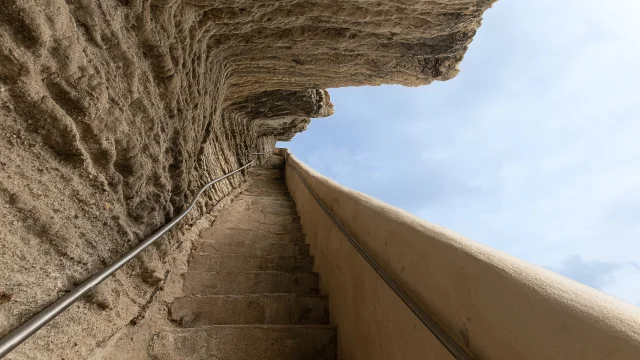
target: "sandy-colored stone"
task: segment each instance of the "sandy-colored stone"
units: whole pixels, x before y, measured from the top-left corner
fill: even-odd
[[[269,224],[248,220],[245,218],[238,216],[232,217],[219,217],[217,220],[217,226],[229,229],[252,230],[256,231],[269,232],[275,234],[291,234],[293,235],[302,233],[302,228],[300,224],[295,223],[291,223]],[[267,207],[275,207],[281,209],[291,209],[295,208],[295,204],[287,204],[287,206],[282,206],[279,204],[267,203]],[[243,213],[246,211],[239,211],[239,213]]]
[[[319,292],[319,285],[318,275],[314,273],[294,273],[271,271],[233,272],[203,272],[191,271],[184,275],[184,288],[183,290],[185,295],[205,295],[265,293],[292,293],[302,295],[317,295]]]
[[[242,254],[246,255],[251,254],[255,254],[261,256],[273,256],[277,255],[292,256],[304,256],[309,255],[308,244],[303,244],[279,242],[234,241],[209,241],[201,240],[194,243],[194,252],[211,253]]]
[[[175,299],[170,308],[171,319],[184,327],[192,327],[210,325],[240,324],[295,325],[328,324],[329,312],[326,299],[318,296],[302,296],[294,294],[245,294],[241,295],[216,295],[204,297],[187,297]]]
[[[335,346],[336,330],[334,326],[328,325],[300,325],[296,326],[270,325],[227,325],[223,326],[210,326],[192,329],[169,330],[158,333],[149,346],[151,358],[161,360],[209,360],[214,359],[237,360],[281,360],[285,358],[293,360],[335,360]]]
[[[241,209],[235,209],[234,213],[234,217],[240,218],[250,222],[275,225],[284,224],[299,224],[299,217],[294,215],[273,215],[252,211],[248,211]],[[218,221],[228,216],[227,214],[222,214],[218,217]]]
[[[265,256],[253,255],[231,254],[207,254],[193,253],[190,259],[189,268],[194,271],[208,271],[212,272],[231,271],[236,271],[240,272],[249,271],[268,271],[291,272],[309,272],[312,270],[313,260],[310,256]]]
[[[235,240],[244,241],[267,242],[290,242],[297,243],[304,242],[304,233],[299,233],[281,234],[263,231],[238,229],[230,229],[218,227],[204,228],[201,233],[203,239],[213,241],[220,240],[237,241]],[[298,213],[294,210],[287,210],[287,212],[294,214]]]
[[[295,208],[295,203],[292,198],[288,198],[284,196],[283,197],[265,196],[246,195],[242,194],[237,197],[237,201],[248,201],[253,204],[260,204],[267,205],[271,204],[278,205],[289,208]]]

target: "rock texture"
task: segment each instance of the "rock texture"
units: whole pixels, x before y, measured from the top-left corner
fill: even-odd
[[[393,84],[416,86],[452,78],[481,20],[481,15],[495,0],[367,1],[282,0],[267,2],[251,0],[3,0],[0,15],[0,336],[147,236],[184,207],[202,183],[250,161],[252,152],[270,152],[277,140],[286,140],[306,128],[310,117],[329,116],[333,111],[326,88],[345,86]],[[80,358],[141,314],[168,274],[165,258],[180,243],[174,234],[110,279],[89,298],[66,313],[9,357],[13,358]],[[244,175],[238,175],[214,187],[191,220],[242,185]]]

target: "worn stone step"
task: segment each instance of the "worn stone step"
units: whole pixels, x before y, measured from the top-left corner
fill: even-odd
[[[292,201],[271,200],[267,199],[252,199],[254,200],[250,200],[251,205],[257,205],[265,207],[273,207],[289,209],[296,209],[296,203]]]
[[[297,210],[295,209],[268,206],[252,204],[246,201],[237,201],[228,205],[227,208],[234,211],[248,211],[265,214],[272,215],[280,215],[297,216],[298,214]]]
[[[255,195],[240,194],[234,201],[244,200],[245,201],[249,201],[252,203],[260,203],[265,202],[272,203],[281,203],[294,204],[295,206],[295,201],[291,197],[279,196],[267,196]]]
[[[243,219],[254,222],[268,224],[298,224],[300,221],[300,217],[296,215],[275,215],[267,214],[241,209],[233,209],[233,211],[223,211],[217,218],[223,218],[234,217]]]
[[[198,240],[193,242],[193,251],[199,253],[214,253],[237,254],[264,256],[309,256],[309,245],[305,244],[301,244],[278,242],[244,241],[214,241]]]
[[[225,254],[210,254],[192,253],[189,262],[189,271],[208,271],[212,272],[225,271],[269,271],[292,272],[312,272],[313,258],[309,256],[263,256],[247,255]]]
[[[283,180],[285,176],[284,169],[268,169],[264,170],[260,170],[252,171],[249,175],[250,180],[257,179],[279,179]]]
[[[271,172],[282,171],[282,170],[266,168],[264,167],[254,167],[256,168],[252,168],[252,172]]]
[[[284,191],[288,191],[288,189],[284,180],[276,182],[274,182],[252,181],[247,188],[250,189],[260,189],[267,190]]]
[[[248,188],[243,191],[243,194],[247,195],[250,194],[268,196],[290,196],[289,190],[285,190],[281,191],[276,190],[252,189]]]
[[[284,177],[279,178],[277,177],[251,177],[249,187],[261,187],[282,188],[288,190],[286,185],[286,181]]]
[[[292,209],[275,207],[267,207],[259,205],[249,205],[248,210],[259,212],[266,214],[273,215],[284,215],[297,216],[298,214],[297,210],[296,209]]]
[[[269,172],[258,172],[250,174],[250,178],[252,182],[259,180],[275,181],[284,182],[285,178],[285,174],[282,172],[271,171]]]
[[[222,214],[217,218],[212,227],[218,227],[230,229],[252,230],[259,231],[268,232],[276,234],[287,234],[302,233],[302,224],[293,223],[268,224],[251,221],[245,218],[237,216],[235,212],[228,212]]]
[[[158,360],[209,360],[213,359],[232,360],[336,360],[336,328],[331,325],[215,325],[188,329],[174,329],[162,331],[154,335],[150,342],[149,347],[150,358]]]
[[[274,195],[250,193],[246,192],[241,193],[241,196],[244,196],[250,198],[257,198],[263,200],[280,201],[291,202],[295,202],[293,198],[288,194],[278,194]]]
[[[277,189],[288,189],[284,178],[278,178],[254,177],[251,178],[249,187],[265,187]]]
[[[257,167],[252,169],[251,174],[272,174],[270,173],[276,174],[274,173],[282,174],[283,172],[283,168],[277,169],[271,168],[267,168]]]
[[[231,229],[220,227],[209,227],[201,230],[200,235],[201,239],[209,241],[242,241],[265,242],[304,243],[305,238],[303,233],[290,233],[282,234],[250,229]]]
[[[184,279],[183,292],[184,295],[221,295],[275,293],[290,293],[302,295],[319,295],[319,279],[318,274],[310,272],[304,273],[293,273],[270,271],[234,272],[201,272],[191,270],[182,275]]]
[[[252,184],[247,187],[244,192],[254,193],[266,195],[290,195],[288,188],[285,186],[257,186]]]
[[[273,169],[265,167],[256,167],[252,168],[252,171],[259,172],[265,172],[278,171],[282,171],[282,169]],[[280,164],[283,168],[284,164],[285,163],[281,163],[283,164]]]
[[[329,320],[327,298],[318,296],[303,296],[292,294],[245,294],[243,295],[218,295],[202,297],[184,297],[175,299],[169,308],[171,320],[185,327],[192,327],[208,325],[253,324],[280,325],[301,325],[328,324]]]
[[[294,201],[281,200],[269,199],[259,197],[255,197],[247,196],[240,195],[234,202],[245,202],[251,205],[258,205],[268,207],[275,207],[291,209],[295,209],[296,205]]]
[[[259,172],[250,174],[250,178],[252,182],[254,182],[260,180],[284,182],[285,178],[284,179],[285,174],[281,172],[277,172],[273,171],[275,172]]]
[[[286,164],[283,160],[282,162],[272,163],[265,164],[260,167],[261,169],[270,170],[275,170],[284,171]]]
[[[267,162],[266,162],[259,167],[265,169],[270,168],[283,168],[286,164],[284,157],[281,157],[273,158],[278,155],[273,155],[273,156],[269,158]]]
[[[228,205],[228,209],[239,210],[251,208],[263,208],[267,209],[274,208],[287,209],[291,209],[295,210],[296,206],[295,202],[291,201],[282,201],[276,200],[262,199],[257,197],[247,196],[240,196]]]

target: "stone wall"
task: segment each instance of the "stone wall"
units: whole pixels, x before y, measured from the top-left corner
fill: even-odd
[[[129,249],[181,210],[203,183],[252,160],[251,152],[270,152],[277,140],[286,140],[306,128],[310,117],[329,116],[333,111],[326,88],[343,86],[393,84],[415,86],[452,78],[481,20],[481,16],[494,0],[428,1],[358,1],[284,0],[265,2],[250,0],[3,0],[0,15],[0,336]],[[84,358],[86,353],[138,317],[171,270],[163,261],[180,242],[176,232],[140,257],[16,351],[13,358]],[[242,174],[218,185],[208,193],[191,220],[241,185]]]

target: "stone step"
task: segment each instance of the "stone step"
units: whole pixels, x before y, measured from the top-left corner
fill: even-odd
[[[280,175],[267,175],[249,176],[249,180],[251,181],[250,185],[259,185],[265,183],[272,184],[270,185],[275,185],[286,186],[285,178],[284,174]]]
[[[234,203],[238,202],[247,203],[250,205],[257,205],[267,207],[274,207],[291,209],[295,209],[296,205],[294,201],[287,201],[267,199],[259,197],[255,197],[239,195],[234,201]]]
[[[263,202],[274,203],[281,203],[294,204],[295,206],[295,201],[291,197],[279,196],[273,196],[251,195],[241,194],[235,198],[234,201],[240,201],[238,200],[248,201],[252,203],[259,203]]]
[[[249,178],[254,179],[284,179],[284,171],[280,170],[274,170],[268,169],[270,170],[256,170],[252,171],[249,175]]]
[[[288,190],[284,178],[251,178],[250,182],[249,187],[264,187],[278,189],[283,190]]]
[[[282,162],[272,163],[267,163],[259,167],[262,169],[267,170],[275,170],[284,171],[286,164],[283,160]]]
[[[280,203],[276,201],[271,203],[267,202],[256,201],[252,201],[245,199],[237,199],[227,206],[227,208],[233,211],[249,211],[273,215],[282,215],[285,211],[284,215],[297,215],[297,211],[295,207],[295,203]]]
[[[252,168],[252,173],[255,172],[280,172],[284,169],[273,169],[261,167],[256,167]],[[283,163],[282,165],[284,165]]]
[[[184,280],[183,291],[184,295],[217,295],[250,294],[275,293],[290,293],[302,295],[319,295],[319,281],[318,274],[309,272],[305,273],[293,273],[270,271],[236,272],[200,272],[191,270],[183,275]]]
[[[252,182],[256,181],[257,180],[278,181],[282,182],[284,179],[285,174],[283,172],[275,171],[270,171],[268,172],[257,172],[250,174],[250,178]]]
[[[150,358],[157,360],[209,360],[213,359],[232,360],[336,360],[336,328],[331,325],[214,325],[210,326],[188,329],[174,329],[162,331],[154,335],[150,342],[149,347]]]
[[[252,177],[251,180],[249,187],[264,187],[283,188],[287,188],[284,178],[274,178]]]
[[[217,227],[229,229],[252,230],[265,232],[269,232],[275,234],[289,234],[302,233],[302,225],[300,224],[287,223],[273,224],[268,224],[251,221],[239,216],[236,216],[236,212],[228,212],[220,215],[215,221],[212,227]]]
[[[227,208],[233,211],[247,211],[270,215],[291,216],[297,216],[298,214],[296,209],[285,208],[251,204],[246,201],[237,201],[228,205]]]
[[[281,234],[263,231],[244,229],[231,229],[219,227],[210,227],[201,230],[200,235],[202,240],[211,241],[240,241],[263,242],[304,243],[305,238],[303,233],[293,233]]]
[[[283,168],[286,164],[284,157],[274,157],[277,155],[270,157],[264,164],[259,167],[263,169],[272,168]]]
[[[264,174],[264,173],[268,174],[275,173],[282,174],[284,169],[283,167],[281,168],[276,169],[274,168],[267,168],[255,167],[257,168],[252,168],[251,174]]]
[[[255,167],[253,168],[252,168],[250,173],[251,175],[258,174],[263,174],[280,173],[280,174],[284,173],[284,167],[277,167],[279,168],[271,167]]]
[[[296,206],[295,202],[291,201],[282,201],[276,200],[262,199],[258,197],[246,196],[239,196],[230,204],[227,206],[231,209],[240,209],[252,207],[255,208],[263,208],[268,209],[272,208],[287,209],[291,209],[295,210]]]
[[[283,191],[288,191],[288,189],[284,180],[280,180],[282,181],[274,181],[270,182],[258,181],[254,182],[252,181],[247,188],[250,189],[266,190]]]
[[[217,218],[225,218],[234,217],[239,218],[258,223],[269,224],[298,224],[300,221],[300,217],[296,215],[295,216],[289,215],[276,215],[266,214],[247,210],[239,209],[235,209],[232,211],[223,211]]]
[[[253,195],[274,196],[291,196],[287,188],[287,190],[279,191],[275,190],[253,189],[248,188],[243,191],[243,194],[248,195]]]
[[[277,171],[281,171],[281,170],[265,168],[266,167],[256,167],[252,168],[252,173],[255,172],[264,172]],[[284,165],[283,163],[282,165]]]
[[[218,295],[203,297],[184,297],[175,299],[169,308],[171,320],[185,327],[192,327],[210,325],[250,324],[283,325],[301,325],[328,324],[329,320],[327,298],[318,296],[303,296],[292,294],[245,294],[243,295]]]
[[[198,240],[193,242],[193,251],[197,253],[213,253],[238,254],[264,256],[309,256],[309,245],[305,244],[301,244],[278,242],[244,241],[212,241]]]
[[[266,195],[290,195],[288,188],[285,186],[259,186],[249,185],[244,192],[261,194]]]
[[[211,272],[228,271],[268,271],[291,272],[311,272],[313,265],[313,257],[309,256],[265,256],[226,254],[208,254],[192,253],[189,260],[189,271],[207,271]]]
[[[262,200],[281,201],[291,202],[295,202],[293,198],[290,195],[286,194],[278,195],[280,194],[272,195],[266,195],[262,194],[248,193],[246,191],[241,194],[241,195],[249,198],[257,198]]]

